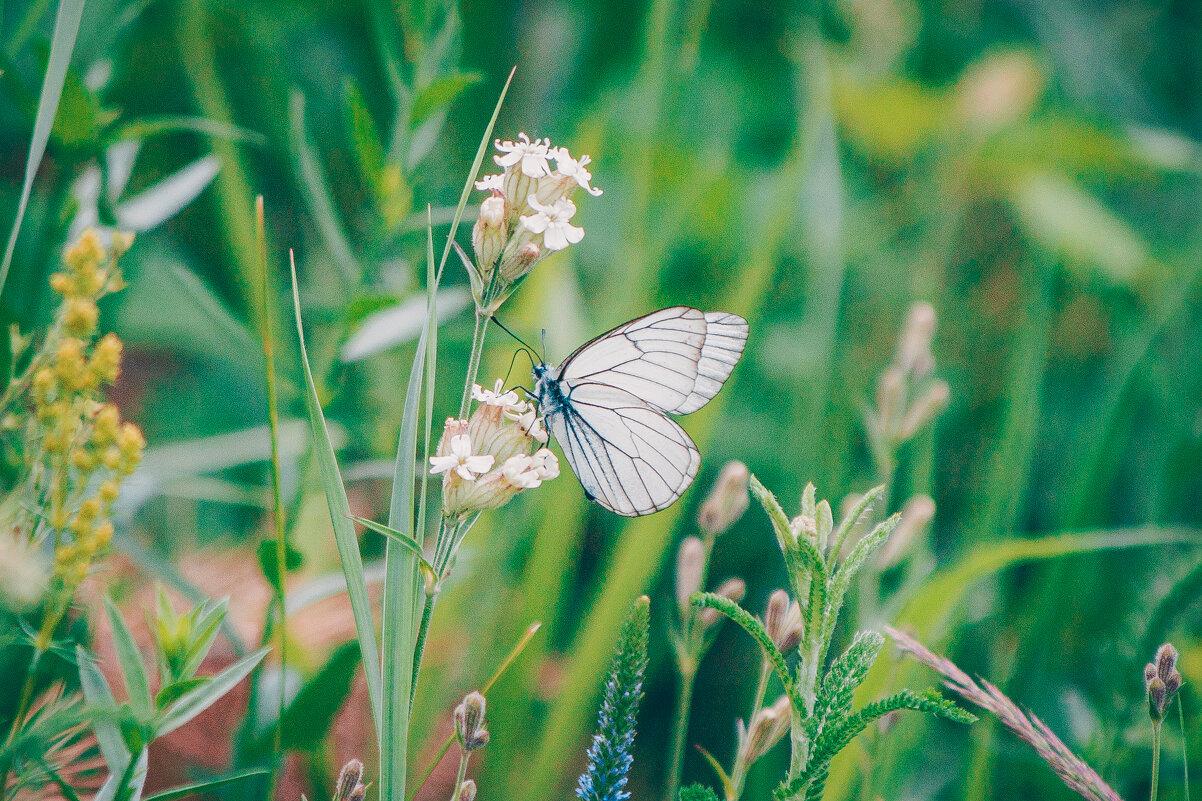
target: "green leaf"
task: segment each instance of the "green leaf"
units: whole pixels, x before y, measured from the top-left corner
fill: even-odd
[[[270,648],[262,648],[241,659],[214,676],[206,683],[189,691],[165,709],[156,726],[156,736],[162,736],[186,724],[210,706],[245,678],[262,660],[269,653]]]
[[[315,751],[324,741],[338,713],[349,694],[360,659],[358,643],[348,642],[336,649],[322,668],[303,685],[283,714],[279,742],[280,748],[285,750]],[[265,756],[275,747],[273,731],[252,745],[248,752],[255,756]]]
[[[165,709],[183,696],[210,681],[210,677],[205,676],[183,679],[170,683],[160,688],[154,699],[155,707],[159,709]]]
[[[410,127],[416,127],[425,121],[435,112],[443,109],[448,106],[464,91],[482,80],[480,73],[468,73],[466,74],[450,75],[439,78],[418,92],[414,100],[410,116]]]
[[[343,573],[345,578],[362,655],[369,693],[378,737],[381,733],[383,688],[375,629],[357,537],[350,516],[349,505],[307,357],[295,265],[293,260],[291,267],[293,301],[303,369],[306,383],[306,397],[313,436],[314,453],[318,461]]]
[[[433,566],[424,558],[424,552],[422,548],[413,538],[387,526],[365,518],[351,516],[351,520],[373,531],[389,538],[408,551],[418,560],[418,567],[428,580],[437,580]]]
[[[121,665],[130,702],[142,721],[148,719],[153,711],[153,703],[151,690],[141,652],[132,634],[110,598],[106,596],[104,600],[105,609],[111,625],[117,657]],[[139,749],[129,749],[134,752]]]
[[[895,514],[876,526],[872,531],[857,542],[848,556],[838,567],[831,580],[826,609],[823,619],[823,636],[827,641],[833,633],[846,593],[859,570],[884,544],[900,522],[900,514]]]
[[[215,779],[177,787],[154,794],[143,799],[143,801],[169,801],[190,796],[208,794],[217,789],[253,778],[270,775],[269,771],[262,769],[252,769],[239,772]]]
[[[15,250],[19,230],[29,202],[35,175],[42,160],[53,126],[79,28],[85,0],[60,0],[57,12],[47,67],[39,99],[32,138],[26,162],[24,180],[16,214],[3,258],[0,262],[0,292],[2,292]]]
[[[115,719],[116,703],[108,684],[92,656],[81,646],[76,646],[76,661],[79,669],[81,689],[90,708],[98,714],[91,715],[91,723],[100,752],[112,775],[122,774],[131,759]]]
[[[719,801],[718,797],[712,788],[699,784],[694,784],[680,789],[679,798],[680,801]],[[708,757],[708,753],[703,752]]]
[[[257,547],[257,556],[261,570],[266,578],[277,591],[280,589],[281,583],[278,573],[277,555],[276,551],[277,543],[276,538],[262,540]],[[289,543],[285,542],[285,572],[292,571],[301,567],[304,561],[303,554]]]
[[[710,592],[699,592],[690,597],[690,604],[699,608],[710,608],[721,612],[742,628],[755,639],[772,665],[786,692],[797,709],[805,708],[798,696],[794,680],[787,666],[785,658],[773,641],[761,622],[729,598]]]

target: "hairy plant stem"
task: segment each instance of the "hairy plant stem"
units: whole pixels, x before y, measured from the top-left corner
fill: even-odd
[[[461,751],[455,784],[451,795],[449,801],[458,801],[466,776],[467,768],[470,755],[470,751]]]
[[[1161,721],[1158,720],[1153,723],[1153,755],[1151,781],[1151,790],[1150,797],[1151,801],[1157,801],[1158,793],[1158,786],[1160,763],[1161,741]]]
[[[767,693],[768,686],[773,670],[771,663],[765,658],[762,665],[751,714],[748,720],[749,728],[763,709]],[[750,767],[749,756],[745,749],[740,748],[736,755],[736,759],[730,774],[731,782],[736,800],[741,797],[746,780],[747,773]]]

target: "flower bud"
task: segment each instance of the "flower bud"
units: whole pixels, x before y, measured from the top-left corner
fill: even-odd
[[[1178,659],[1178,653],[1174,646],[1169,643],[1165,643],[1158,648],[1155,657],[1155,664],[1158,675],[1164,679],[1175,670]]]
[[[529,453],[533,440],[526,431],[505,416],[505,406],[486,403],[481,403],[473,413],[468,423],[468,433],[471,440],[473,453],[491,455],[494,459],[494,464],[499,465],[516,455]]]
[[[783,694],[769,707],[760,710],[752,720],[741,749],[745,755],[746,764],[750,765],[762,757],[776,745],[790,729],[790,707],[788,697]]]
[[[746,466],[740,461],[729,461],[721,470],[709,494],[703,503],[698,514],[698,526],[706,534],[712,537],[722,533],[731,527],[747,510],[749,503],[748,487],[750,474]]]
[[[935,503],[928,495],[916,495],[907,500],[901,510],[901,520],[879,553],[879,568],[884,569],[897,565],[909,552],[915,540],[929,525],[935,513]]]
[[[472,231],[472,242],[480,271],[486,281],[504,249],[508,236],[508,226],[506,220],[506,204],[504,198],[496,195],[487,198],[482,202],[478,219]]]
[[[66,304],[63,313],[63,323],[67,331],[74,336],[87,336],[95,329],[99,315],[99,310],[95,302],[90,299],[80,298],[72,298]]]
[[[906,388],[905,375],[898,367],[891,365],[884,369],[877,381],[877,388],[876,409],[880,424],[883,429],[882,433],[889,437],[893,436],[893,427],[896,421],[902,417],[905,408]]]
[[[929,303],[921,302],[912,305],[898,342],[895,364],[904,373],[916,378],[926,377],[934,368],[934,361],[931,350],[937,320],[934,308]]]
[[[509,284],[527,275],[541,259],[543,254],[543,249],[539,243],[531,240],[522,241],[522,237],[514,236],[506,247],[501,258],[500,267],[501,278]]]
[[[914,436],[919,430],[943,411],[947,406],[950,400],[950,390],[948,385],[945,381],[937,379],[930,383],[927,389],[908,409],[898,431],[898,438],[904,441]]]
[[[1154,723],[1158,723],[1164,716],[1165,711],[1182,684],[1182,677],[1176,667],[1178,656],[1176,649],[1170,643],[1164,643],[1157,651],[1153,661],[1144,667],[1144,677],[1148,698],[1149,716]]]
[[[110,332],[98,341],[94,350],[89,366],[90,371],[101,381],[110,383],[116,380],[119,374],[123,347],[121,340]]]
[[[789,528],[795,540],[799,540],[804,537],[812,542],[816,542],[818,534],[817,526],[817,522],[815,518],[805,514],[801,514],[791,520]]]
[[[733,577],[723,582],[717,589],[715,593],[736,603],[740,602],[746,595],[746,584],[741,578]],[[698,613],[698,617],[703,626],[709,627],[717,622],[719,618],[719,614],[717,610],[710,608],[703,608]]]
[[[363,763],[358,760],[352,759],[344,765],[339,774],[334,797],[334,801],[348,801],[356,787],[361,785],[364,771]]]
[[[690,608],[690,597],[700,589],[706,561],[705,546],[698,537],[688,537],[682,541],[677,553],[676,576],[676,596],[682,615],[686,615]]]
[[[466,753],[482,747],[489,742],[489,734],[484,725],[486,705],[486,698],[478,692],[473,691],[467,695],[454,711],[454,718],[455,736],[461,747]]]
[[[477,786],[475,781],[471,779],[465,779],[460,788],[458,801],[475,801],[477,793]]]
[[[765,613],[765,628],[769,636],[780,651],[786,654],[798,647],[802,637],[803,627],[799,604],[789,598],[788,594],[782,590],[776,590],[771,595]]]

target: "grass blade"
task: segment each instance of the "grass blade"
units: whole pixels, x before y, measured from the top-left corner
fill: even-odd
[[[112,776],[120,776],[128,764],[130,757],[117,725],[110,712],[116,709],[116,703],[108,684],[92,656],[81,646],[76,646],[76,658],[79,669],[81,690],[88,705],[102,714],[92,717],[91,724],[101,754]]]
[[[204,795],[218,789],[244,780],[267,775],[268,771],[261,769],[250,769],[215,779],[177,787],[146,797],[142,801],[169,801],[194,795]]]
[[[350,509],[308,360],[305,344],[295,263],[292,258],[291,275],[294,309],[300,346],[301,361],[306,381],[306,396],[314,442],[314,451],[318,461],[340,558],[346,582],[362,656],[378,737],[381,733],[383,687],[375,628],[364,574],[362,558],[353,524],[349,519]]]
[[[84,6],[84,0],[62,0],[58,7],[47,68],[38,104],[31,144],[26,163],[24,180],[15,218],[0,267],[0,293],[3,289],[15,250],[17,238],[29,201],[35,176],[43,157],[50,137],[79,28]]]

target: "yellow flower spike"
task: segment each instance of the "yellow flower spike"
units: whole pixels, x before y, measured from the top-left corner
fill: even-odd
[[[122,453],[116,446],[106,448],[101,456],[101,462],[108,469],[116,471],[122,464]]]
[[[127,422],[122,425],[117,438],[117,445],[123,456],[128,459],[139,460],[146,443],[141,431],[136,424]]]
[[[95,528],[93,535],[93,542],[94,546],[97,551],[105,549],[111,542],[114,532],[114,527],[111,521],[106,520]]]
[[[59,272],[51,275],[49,282],[52,290],[60,295],[67,296],[73,294],[75,290],[75,282],[72,276],[66,273]]]
[[[120,492],[120,481],[114,478],[104,481],[100,486],[98,490],[98,496],[106,505],[111,506],[118,499]]]
[[[35,395],[35,400],[42,402],[48,398],[55,385],[55,377],[53,371],[48,368],[43,367],[36,371],[33,377],[31,385]]]
[[[120,422],[119,412],[115,405],[105,403],[96,414],[93,425],[92,442],[98,446],[104,446],[116,441]]]
[[[97,266],[107,256],[97,231],[90,228],[84,231],[74,245],[69,248],[64,255],[63,262],[72,269],[78,271],[88,266]]]
[[[99,316],[99,310],[94,300],[81,298],[73,298],[67,302],[63,320],[67,331],[76,336],[88,336],[95,330]]]
[[[109,333],[104,336],[96,345],[89,365],[89,369],[99,381],[111,383],[115,381],[119,375],[123,348],[123,344],[116,335]]]

